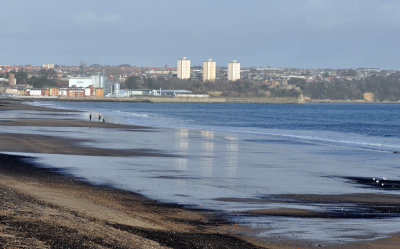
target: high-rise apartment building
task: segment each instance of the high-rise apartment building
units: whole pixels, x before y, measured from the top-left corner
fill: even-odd
[[[240,80],[240,63],[235,60],[229,63],[228,64],[228,81],[233,81]]]
[[[216,78],[216,62],[211,59],[207,60],[209,61],[204,61],[203,64],[203,82],[209,81],[214,82],[215,82]]]
[[[180,79],[189,79],[190,77],[190,60],[185,57],[182,57],[184,58],[178,60],[177,63],[177,77]]]

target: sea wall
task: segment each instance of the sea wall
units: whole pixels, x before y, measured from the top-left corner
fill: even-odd
[[[241,98],[237,97],[239,98],[226,98],[226,103],[237,103],[258,104],[305,104],[304,99],[300,98],[290,97],[255,97]]]
[[[269,97],[213,97],[205,98],[187,97],[189,98],[181,97],[177,98],[173,97],[159,97],[139,96],[137,97],[111,98],[94,98],[82,97],[83,98],[74,97],[45,98],[19,97],[14,97],[17,99],[32,100],[36,101],[39,100],[46,100],[73,101],[78,101],[119,102],[137,102],[160,103],[234,103],[257,104],[303,104],[305,103],[303,98]]]
[[[304,100],[296,98],[272,97],[263,97],[229,98],[219,97],[201,98],[197,98],[193,97],[187,98],[179,97],[181,98],[167,97],[146,97],[140,97],[118,98],[69,98],[65,97],[59,98],[59,100],[66,101],[105,101],[128,102],[139,102],[162,103],[236,103],[259,104],[304,104]]]

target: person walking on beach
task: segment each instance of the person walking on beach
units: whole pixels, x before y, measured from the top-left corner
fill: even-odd
[[[101,120],[101,115],[100,113],[98,119],[100,123]]]
[[[91,113],[89,116],[90,121],[91,123],[92,117]]]

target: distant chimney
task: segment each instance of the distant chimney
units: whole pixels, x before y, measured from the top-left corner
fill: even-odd
[[[16,85],[16,81],[15,76],[12,72],[11,74],[10,72],[8,80],[9,85]]]

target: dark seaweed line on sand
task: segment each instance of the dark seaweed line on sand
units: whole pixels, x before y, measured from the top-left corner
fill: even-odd
[[[93,248],[93,243],[98,246],[99,245],[114,249],[123,249],[116,245],[105,241],[99,237],[91,237],[84,235],[73,229],[63,226],[56,226],[43,222],[37,221],[33,222],[23,221],[18,221],[6,216],[0,216],[0,224],[5,225],[19,234],[19,236],[29,238],[35,238],[45,243],[52,248]],[[176,232],[147,229],[115,223],[114,224],[108,223],[108,226],[157,242],[161,245],[179,249],[193,248],[194,249],[206,248],[210,249],[219,248],[260,248],[232,236],[219,234],[205,233],[180,233]],[[5,245],[6,241],[0,241],[0,244]]]
[[[206,233],[183,233],[168,231],[159,231],[148,229],[141,228],[120,224],[112,224],[108,223],[108,225],[120,230],[135,234],[141,237],[156,241],[162,245],[178,249],[184,249],[189,248],[198,249],[205,248],[203,249],[222,248],[261,248],[250,244],[244,241],[229,235]]]
[[[13,221],[8,217],[0,216],[0,224],[6,225],[14,230],[21,236],[28,238],[35,238],[41,241],[46,243],[51,248],[80,248],[89,249],[94,247],[89,244],[94,244],[104,246],[108,248],[117,249],[122,249],[122,247],[117,246],[113,244],[107,243],[100,237],[89,237],[85,235],[79,234],[79,232],[73,229],[63,226],[53,226],[47,223],[38,221],[33,222],[21,221]],[[1,242],[5,243],[5,241],[0,241]]]
[[[13,221],[8,217],[0,216],[0,223],[6,225],[15,231],[21,236],[28,238],[35,238],[45,243],[52,248],[81,248],[88,249],[93,248],[93,244],[103,246],[107,248],[118,249],[123,249],[121,247],[109,242],[105,242],[103,238],[97,237],[91,237],[84,235],[73,229],[63,226],[53,226],[47,223],[38,221],[30,222]],[[121,224],[106,224],[109,226],[157,242],[161,245],[179,249],[194,248],[192,249],[237,248],[260,248],[234,237],[226,235],[206,233],[181,233],[166,231],[160,231],[129,226]],[[1,245],[6,241],[0,241]]]
[[[212,233],[182,233],[167,231],[158,231],[150,229],[141,228],[120,224],[112,224],[108,223],[108,225],[126,232],[132,233],[137,235],[141,237],[156,241],[162,245],[174,248],[181,249],[191,248],[195,249],[208,248],[261,248],[250,244],[240,239],[227,235]]]

